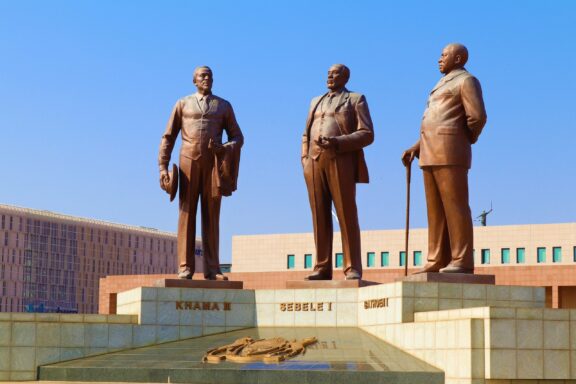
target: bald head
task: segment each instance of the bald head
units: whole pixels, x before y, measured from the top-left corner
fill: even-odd
[[[447,74],[453,70],[463,68],[466,63],[468,59],[468,52],[467,48],[463,45],[458,43],[451,43],[444,47],[439,62],[438,60],[440,72],[444,74]]]
[[[327,84],[328,88],[332,91],[338,91],[344,88],[350,77],[350,71],[348,67],[342,64],[335,64],[330,67],[328,73],[328,77]]]

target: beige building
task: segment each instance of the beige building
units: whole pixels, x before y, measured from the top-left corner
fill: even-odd
[[[576,223],[564,223],[560,224],[542,224],[474,227],[474,256],[476,266],[547,266],[576,265]],[[232,272],[263,272],[304,271],[313,268],[315,260],[315,247],[312,233],[257,235],[234,236],[232,247]],[[362,232],[362,264],[365,270],[396,269],[404,266],[404,230],[376,230]],[[412,229],[410,234],[408,267],[417,267],[426,264],[427,248],[427,229]],[[334,235],[334,254],[333,261],[335,268],[342,267],[342,247],[339,233]]]

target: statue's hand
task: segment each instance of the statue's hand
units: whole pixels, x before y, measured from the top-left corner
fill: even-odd
[[[320,136],[320,137],[316,142],[320,147],[326,150],[333,149],[337,149],[338,147],[338,140],[334,137],[326,137]]]
[[[170,181],[168,170],[165,169],[160,171],[160,187],[165,191],[166,191]]]
[[[414,158],[419,156],[419,150],[418,150],[414,148],[409,148],[408,150],[404,151],[401,158],[403,165],[407,167],[411,164],[414,159]]]

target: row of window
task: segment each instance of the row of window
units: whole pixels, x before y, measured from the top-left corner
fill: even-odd
[[[546,247],[537,247],[536,252],[536,263],[547,263],[547,251]],[[500,264],[511,264],[510,248],[502,248],[500,251]],[[552,247],[552,263],[558,263],[562,262],[562,247]],[[516,248],[515,257],[516,263],[521,264],[525,263],[525,248]],[[481,249],[481,264],[490,264],[490,249]],[[573,248],[573,261],[576,262],[576,245]]]
[[[511,264],[511,252],[510,248],[502,248],[500,251],[500,264]],[[546,247],[538,247],[536,251],[537,258],[536,259],[537,263],[547,263],[547,251]],[[562,260],[562,247],[552,247],[552,263],[560,263]],[[525,248],[516,248],[515,253],[515,260],[516,264],[525,264]],[[386,251],[380,253],[379,267],[386,267],[390,265],[390,253]],[[422,251],[412,251],[412,266],[421,266],[423,262],[422,257]],[[491,253],[490,249],[481,249],[480,264],[490,264]],[[366,267],[376,267],[376,252],[367,252]],[[313,263],[312,254],[304,254],[304,268],[309,269],[313,267]],[[295,269],[295,254],[287,254],[287,269]],[[336,253],[335,256],[334,266],[337,268],[343,266],[343,253]],[[404,266],[406,261],[406,255],[404,251],[400,251],[398,255],[399,266]],[[576,262],[576,245],[573,248],[573,261]]]
[[[390,265],[390,255],[388,251],[380,253],[380,267],[386,267]],[[376,267],[376,252],[367,252],[366,267]],[[422,265],[422,251],[413,251],[413,265],[418,266]],[[309,269],[313,267],[312,254],[304,254],[304,268]],[[335,253],[334,267],[338,268],[343,266],[343,253]],[[287,254],[287,269],[295,269],[295,254]],[[406,259],[406,254],[404,250],[399,253],[399,265],[404,267]]]

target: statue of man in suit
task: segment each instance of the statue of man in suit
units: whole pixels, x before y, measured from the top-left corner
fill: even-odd
[[[234,114],[231,104],[227,101],[212,94],[213,76],[211,69],[205,65],[195,69],[193,79],[198,92],[178,100],[174,107],[161,141],[159,153],[160,183],[162,189],[168,191],[170,183],[168,168],[172,150],[180,132],[182,139],[179,163],[179,215],[177,241],[177,251],[180,268],[178,278],[191,279],[195,269],[195,252],[196,214],[199,199],[201,207],[202,238],[204,265],[204,278],[210,280],[227,280],[220,270],[219,257],[219,224],[221,197],[229,195],[236,189],[240,149],[243,143],[243,136]],[[225,130],[228,142],[222,145],[222,137]]]
[[[302,161],[312,214],[316,249],[316,262],[313,273],[305,279],[312,280],[332,280],[332,246],[333,238],[332,203],[335,207],[341,232],[344,259],[343,268],[346,279],[361,279],[362,273],[360,232],[356,204],[356,183],[368,183],[368,173],[362,148],[372,143],[374,139],[373,127],[366,99],[362,94],[351,92],[344,87],[350,76],[350,70],[342,64],[336,64],[329,69],[327,83],[329,92],[312,100],[302,142]]]
[[[473,251],[473,230],[471,212],[469,207],[468,172],[471,166],[471,144],[476,142],[486,122],[486,115],[480,82],[463,68],[468,58],[468,52],[465,46],[456,43],[445,46],[438,62],[440,71],[445,75],[431,91],[421,124],[420,137],[416,144],[402,154],[402,162],[408,167],[415,157],[419,157],[419,165],[423,170],[428,219],[428,262],[420,272],[465,273],[473,273],[474,268]]]

